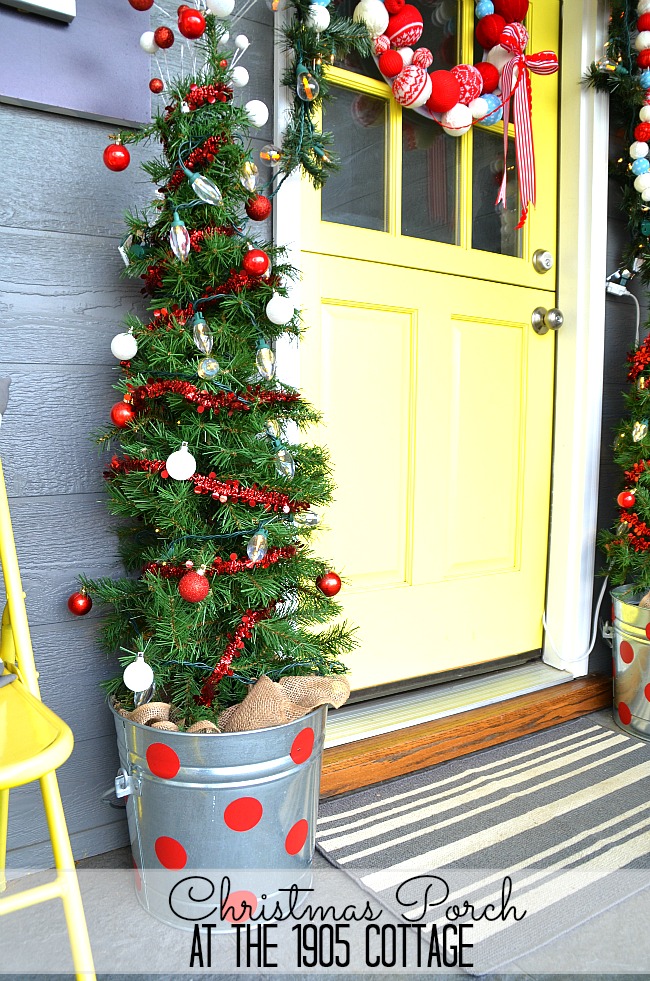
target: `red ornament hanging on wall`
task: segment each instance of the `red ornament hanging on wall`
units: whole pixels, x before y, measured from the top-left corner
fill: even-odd
[[[68,608],[70,612],[77,616],[82,616],[88,613],[92,607],[92,601],[90,597],[83,588],[82,590],[72,594],[67,601]]]
[[[120,428],[124,428],[136,417],[136,413],[131,405],[123,401],[117,403],[112,407],[110,415],[111,420],[116,427]]]
[[[243,268],[249,275],[257,277],[262,277],[269,267],[270,263],[269,257],[263,250],[257,249],[251,249],[244,255],[242,263]]]
[[[199,602],[206,597],[210,589],[210,585],[204,573],[199,571],[190,571],[181,578],[178,585],[178,591],[182,598],[188,602],[193,603]]]
[[[107,146],[103,153],[103,162],[108,169],[114,172],[120,172],[126,169],[130,162],[130,154],[127,148],[120,143],[114,143]]]
[[[183,36],[189,39],[196,39],[202,36],[206,28],[206,23],[205,18],[199,10],[190,8],[179,10],[178,19],[178,29]]]
[[[331,571],[321,576],[316,582],[316,585],[323,594],[328,597],[332,597],[340,591],[342,583],[340,577],[335,572]]]

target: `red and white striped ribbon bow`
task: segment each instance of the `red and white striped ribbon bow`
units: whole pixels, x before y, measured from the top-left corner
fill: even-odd
[[[517,228],[521,228],[527,219],[529,203],[536,204],[536,179],[531,115],[532,111],[531,85],[530,72],[542,75],[549,75],[555,73],[559,66],[557,56],[553,51],[542,51],[533,55],[516,54],[503,68],[501,89],[504,106],[503,124],[504,128],[504,172],[496,204],[502,203],[506,208],[506,192],[509,110],[511,96],[514,96],[513,107],[517,172],[520,192],[521,214]]]

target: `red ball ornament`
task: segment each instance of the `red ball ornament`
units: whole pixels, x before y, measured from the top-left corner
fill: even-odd
[[[647,142],[650,137],[650,123],[639,123],[635,128],[634,133],[634,137],[636,141]]]
[[[152,93],[156,94],[160,94],[164,88],[164,84],[162,79],[156,77],[150,80],[149,87]]]
[[[483,94],[492,93],[499,86],[499,72],[496,66],[487,61],[475,64],[474,68],[478,71],[482,78],[483,82]]]
[[[637,28],[639,32],[644,31],[650,30],[650,13],[646,13],[641,15],[637,21]]]
[[[110,417],[114,425],[119,428],[125,428],[136,417],[136,413],[131,405],[123,401],[115,404],[112,408],[110,413]]]
[[[245,209],[248,216],[251,220],[258,221],[262,221],[269,217],[272,209],[271,201],[265,195],[259,195],[246,201]]]
[[[178,21],[178,27],[181,34],[188,39],[196,39],[202,36],[206,28],[206,23],[205,18],[199,10],[189,8],[179,12]]]
[[[477,41],[485,50],[489,50],[497,44],[500,36],[506,24],[505,18],[495,13],[482,18],[477,22],[475,30],[475,36]]]
[[[207,595],[210,589],[210,585],[205,575],[198,572],[190,571],[181,578],[178,585],[178,590],[181,597],[188,602],[195,603],[202,601]]]
[[[456,77],[449,71],[439,70],[434,72],[430,75],[432,86],[432,92],[426,104],[427,109],[433,113],[442,113],[447,111],[457,104],[460,98],[460,84]]]
[[[160,26],[154,30],[154,41],[159,48],[166,49],[171,47],[174,43],[174,34],[170,27],[164,26]]]
[[[386,33],[393,47],[401,47],[413,45],[420,39],[423,31],[423,18],[417,8],[410,4],[405,4],[398,12],[390,17]]]
[[[257,277],[262,277],[269,267],[270,263],[269,257],[263,250],[257,249],[251,249],[244,255],[242,263],[243,268],[249,275]]]
[[[633,507],[635,503],[635,496],[632,492],[628,491],[623,491],[618,495],[617,500],[618,505],[622,508],[626,508],[627,509]]]
[[[316,584],[319,589],[325,596],[332,597],[340,591],[342,585],[340,577],[335,572],[331,571],[318,578]]]
[[[153,6],[154,0],[127,0],[133,9],[140,11],[147,11]]]
[[[529,4],[529,0],[494,0],[494,7],[495,13],[503,17],[507,23],[516,22],[523,22],[528,11]]]
[[[401,72],[404,66],[402,57],[397,50],[389,50],[379,56],[378,65],[379,69],[382,75],[388,78],[393,78]]]
[[[114,172],[120,172],[126,169],[130,162],[130,154],[127,148],[121,144],[117,143],[113,143],[106,147],[103,153],[103,162],[108,169]]]
[[[644,49],[638,53],[636,60],[639,67],[643,69],[650,67],[650,49]]]
[[[85,590],[81,590],[74,593],[70,596],[67,602],[68,608],[70,612],[77,616],[82,616],[88,613],[92,607],[92,600]]]

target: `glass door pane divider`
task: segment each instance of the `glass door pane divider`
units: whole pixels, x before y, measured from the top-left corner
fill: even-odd
[[[388,217],[388,233],[396,237],[401,237],[402,188],[402,107],[391,97],[389,104],[388,136],[387,143],[386,177],[385,186],[387,195],[386,208],[386,213]]]

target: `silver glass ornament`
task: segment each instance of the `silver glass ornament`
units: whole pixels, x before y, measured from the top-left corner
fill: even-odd
[[[259,530],[248,541],[246,550],[249,560],[253,562],[259,562],[266,556],[268,548],[268,539],[263,530]]]
[[[200,378],[209,380],[212,379],[218,375],[220,368],[219,363],[213,358],[205,358],[198,364],[197,373]]]

